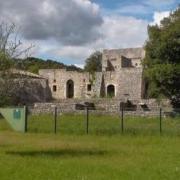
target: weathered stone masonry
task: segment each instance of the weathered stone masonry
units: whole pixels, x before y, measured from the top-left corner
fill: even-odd
[[[58,111],[58,113],[74,113],[76,114],[81,113],[85,113],[85,111],[83,110],[78,110],[76,107],[77,104],[82,104],[87,100],[85,99],[67,99],[65,100],[59,100],[58,102],[42,103],[36,103],[31,108],[29,105],[29,111],[33,114],[45,114],[43,113],[53,114],[54,112],[54,108],[57,107]],[[91,115],[92,114],[104,114],[121,115],[120,107],[120,103],[124,100],[122,99],[112,99],[103,98],[99,99],[92,99],[87,102],[89,102],[94,104],[95,106],[94,110],[90,110]],[[131,101],[135,106],[136,104],[136,109],[126,109],[125,111],[125,115],[129,115],[148,116],[159,116],[159,112],[160,108],[157,104],[156,100],[154,99],[149,99],[147,100],[135,100]],[[168,100],[164,100],[162,101],[163,111],[170,111],[170,105]],[[147,104],[147,108],[143,108],[144,103],[146,106]]]
[[[143,92],[142,69],[141,62],[144,57],[144,50],[141,48],[129,48],[131,49],[108,50],[104,50],[103,54],[102,65],[102,72],[97,72],[94,74],[92,74],[85,72],[66,71],[65,69],[43,69],[39,71],[39,75],[47,79],[52,93],[52,97],[57,100],[62,99],[75,98],[73,99],[83,98],[87,98],[92,99],[90,98],[109,97],[120,98],[137,99],[141,99]]]
[[[76,109],[76,105],[83,104],[86,102],[94,103],[95,109],[91,111],[91,113],[110,114],[120,114],[120,104],[123,102],[129,102],[133,104],[130,111],[126,110],[126,114],[137,115],[159,115],[159,108],[157,103],[155,99],[146,100],[142,98],[144,93],[143,79],[142,76],[143,71],[142,64],[142,60],[145,55],[145,51],[141,48],[132,48],[128,49],[124,49],[104,50],[102,58],[102,71],[91,74],[87,72],[66,71],[65,69],[43,69],[39,71],[39,75],[44,78],[48,80],[48,84],[51,91],[52,96],[55,101],[48,103],[35,103],[34,107],[30,108],[31,113],[53,113],[55,105],[58,109],[58,112],[65,113],[84,113],[84,111]],[[164,102],[166,106],[169,102]]]

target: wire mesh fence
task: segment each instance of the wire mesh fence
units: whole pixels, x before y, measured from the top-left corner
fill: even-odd
[[[49,133],[72,134],[76,134],[80,135],[85,134],[92,134],[101,135],[108,134],[106,135],[123,134],[148,134],[152,135],[155,134],[159,134],[180,135],[180,109],[165,108],[155,107],[153,109],[149,110],[138,111],[133,108],[117,107],[108,107],[114,110],[112,111],[107,111],[107,107],[95,107],[86,105],[77,107],[75,104],[71,105],[57,106],[50,106],[42,112],[36,114],[32,113],[33,111],[32,107],[29,107],[28,124],[28,132],[38,133]]]

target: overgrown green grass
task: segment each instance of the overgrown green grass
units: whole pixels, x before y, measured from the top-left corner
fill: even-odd
[[[124,116],[124,133],[132,135],[158,135],[160,132],[160,121],[158,117],[140,117]],[[113,116],[97,115],[90,114],[89,119],[89,134],[96,135],[111,135],[122,134],[122,124],[121,117],[117,116]],[[63,115],[57,117],[57,133],[63,134],[78,135],[82,135],[86,133],[87,125],[86,116],[84,115],[63,114]],[[28,123],[28,132],[50,133],[54,133],[54,118],[52,114],[46,115],[29,116]],[[179,117],[175,118],[162,118],[162,134],[171,135],[180,135],[180,118]]]
[[[143,180],[160,179],[179,179],[180,175],[180,138],[179,134],[180,128],[180,119],[163,119],[162,128],[163,126],[163,135],[159,134],[159,118],[135,118],[125,117],[124,125],[125,129],[123,136],[121,133],[120,118],[115,116],[90,116],[89,125],[89,135],[86,135],[85,126],[86,128],[85,117],[82,115],[63,115],[58,118],[57,134],[53,134],[53,117],[50,115],[37,116],[29,117],[29,132],[26,134],[16,133],[11,130],[4,120],[0,120],[0,180],[62,180],[107,180],[111,179],[115,180],[124,179],[122,180],[131,179]]]

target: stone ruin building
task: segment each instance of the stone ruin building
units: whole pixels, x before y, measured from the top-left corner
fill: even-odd
[[[93,112],[110,114],[119,113],[122,106],[130,115],[155,115],[159,114],[158,103],[156,99],[144,99],[144,91],[145,91],[143,78],[142,76],[143,72],[142,61],[145,56],[145,52],[143,48],[129,48],[127,49],[120,49],[104,50],[102,54],[102,71],[92,74],[87,72],[69,71],[65,69],[43,69],[39,70],[39,75],[19,70],[13,70],[15,84],[17,83],[18,87],[15,92],[17,100],[20,104],[18,105],[29,105],[29,112],[34,114],[43,113],[50,113],[54,112],[54,107],[58,107],[59,112],[76,113],[83,112],[85,105],[91,107],[91,110],[98,110]],[[170,102],[165,99],[160,103],[164,107],[170,107]]]
[[[53,99],[57,100],[64,99],[71,99],[69,98],[78,99],[87,98],[87,99],[104,97],[108,97],[120,99],[128,98],[131,99],[141,99],[143,95],[144,90],[143,86],[142,73],[142,60],[145,56],[145,52],[143,48],[129,48],[127,49],[120,49],[104,50],[102,57],[102,71],[91,74],[87,72],[68,71],[65,69],[43,69],[39,70],[39,75],[48,81],[49,88],[50,88]]]

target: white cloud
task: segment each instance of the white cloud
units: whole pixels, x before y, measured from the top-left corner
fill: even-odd
[[[131,9],[136,10],[136,12],[141,11],[145,12],[144,6],[136,5],[129,7],[125,7],[110,13],[101,14],[101,12],[99,5],[89,0],[30,0],[32,1],[24,0],[20,0],[16,1],[12,0],[0,1],[0,17],[7,17],[21,26],[22,37],[25,39],[25,43],[32,42],[36,45],[34,55],[38,56],[49,57],[62,60],[68,60],[72,59],[72,64],[83,64],[85,59],[93,52],[97,50],[101,50],[105,48],[122,48],[142,46],[147,38],[147,29],[148,21],[126,16],[119,15],[118,11],[126,12],[130,12]]]
[[[103,22],[102,18],[99,11],[99,6],[89,0],[45,0],[20,0],[16,1],[12,0],[5,1],[1,0],[0,3],[0,17],[4,17],[12,22],[15,22],[17,26],[21,26],[22,30],[22,34],[26,39],[31,40],[45,40],[54,39],[61,44],[70,45],[80,45],[88,43],[97,39],[100,35],[97,30],[97,29]]]
[[[133,17],[121,16],[106,16],[108,17],[104,17],[104,23],[101,28],[102,32],[103,32],[104,38],[102,42],[102,46],[105,48],[123,48],[132,47],[143,46],[145,39],[146,41],[147,35],[147,28],[148,22],[144,20],[137,19]]]
[[[83,69],[84,68],[84,64],[73,64],[76,66]]]
[[[96,40],[92,43],[86,44],[88,45],[78,46],[67,46],[61,45],[59,46],[57,45],[51,48],[51,46],[43,45],[45,46],[43,49],[45,54],[51,54],[51,56],[67,59],[72,59],[72,63],[77,64],[83,64],[85,59],[91,54],[96,51],[98,50],[102,51],[103,49],[112,48],[122,48],[135,47],[139,47],[143,46],[145,41],[147,38],[147,28],[148,22],[143,20],[137,19],[132,17],[120,16],[107,16],[103,17],[103,22],[104,22],[101,27],[100,26],[98,30],[101,34],[101,36]],[[52,42],[48,44],[53,44]],[[43,47],[42,43],[41,46]]]
[[[162,12],[154,12],[153,21],[153,22],[149,24],[153,25],[157,25],[155,24],[160,25],[161,20],[163,20],[163,18],[168,17],[170,15],[170,11],[166,11]]]
[[[80,62],[86,59],[93,51],[91,48],[92,47],[86,46],[88,47],[80,46],[59,46],[61,47],[57,47],[53,49],[51,49],[47,52],[55,56],[64,57],[66,59],[71,59],[76,61],[76,62],[80,61]]]

